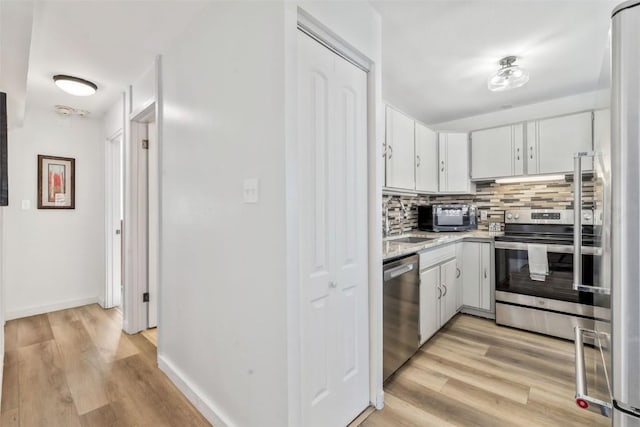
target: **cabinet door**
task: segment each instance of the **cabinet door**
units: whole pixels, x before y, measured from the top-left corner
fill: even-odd
[[[524,124],[520,123],[521,124],[511,125],[512,143],[513,176],[524,175],[524,164],[526,155],[525,151],[524,140]]]
[[[416,122],[415,127],[415,149],[416,153],[415,164],[416,190],[428,192],[438,192],[438,145],[437,134],[423,125]]]
[[[420,344],[424,343],[428,339],[439,329],[440,323],[440,301],[441,297],[440,280],[440,266],[437,265],[424,271],[420,275]]]
[[[440,267],[440,279],[443,290],[443,293],[440,304],[440,326],[442,326],[450,320],[457,313],[457,297],[456,274],[456,260],[453,259],[444,263]]]
[[[480,243],[468,242],[464,242],[462,253],[463,261],[462,280],[463,304],[468,307],[479,308],[481,303],[480,298],[481,276],[481,264]]]
[[[491,247],[491,243],[480,243],[478,244],[480,251],[480,282],[481,280],[480,288],[479,303],[478,308],[489,311],[491,308],[492,276],[492,270]]]
[[[442,192],[470,192],[469,164],[469,152],[468,135],[465,133],[444,133],[439,135],[439,173],[440,181],[439,190]]]
[[[538,173],[543,174],[573,171],[574,153],[581,151],[589,151],[593,150],[592,131],[592,112],[587,112],[542,120],[538,121],[538,129],[537,133],[538,141],[539,165]],[[592,170],[592,159],[584,159],[583,164],[583,170]]]
[[[472,132],[471,135],[471,157],[472,165],[471,170],[473,179],[490,178],[512,176],[514,173],[514,150],[512,126],[505,126],[496,128]]]
[[[462,273],[463,269],[463,254],[464,242],[456,243],[456,311],[460,310],[463,304],[463,277]]]
[[[539,130],[538,121],[530,121],[526,123],[526,129],[527,140],[525,152],[526,167],[526,173],[529,175],[534,175],[539,174],[539,164],[538,141],[538,132]]]
[[[414,146],[414,121],[403,114],[387,107],[386,124],[386,186],[401,189],[415,189],[414,164],[415,151]]]

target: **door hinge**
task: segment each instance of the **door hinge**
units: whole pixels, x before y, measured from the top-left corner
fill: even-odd
[[[145,292],[144,294],[143,292],[143,302],[149,302],[149,292]]]
[[[143,139],[142,142],[142,148],[145,149],[149,149],[149,140],[147,139]]]

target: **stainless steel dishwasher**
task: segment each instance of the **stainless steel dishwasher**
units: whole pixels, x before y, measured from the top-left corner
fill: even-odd
[[[383,264],[383,375],[385,380],[409,359],[419,349],[419,255],[411,255],[402,258],[390,260]]]

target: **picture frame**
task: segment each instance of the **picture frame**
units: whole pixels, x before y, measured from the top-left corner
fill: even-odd
[[[44,155],[37,155],[38,173],[38,209],[75,209],[75,159],[64,157]]]

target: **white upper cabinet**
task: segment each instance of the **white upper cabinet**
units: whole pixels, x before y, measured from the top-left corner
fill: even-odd
[[[438,191],[438,144],[437,133],[419,123],[415,123],[415,190],[423,192],[432,192],[434,193]]]
[[[439,160],[438,164],[439,172],[439,191],[449,193],[469,193],[471,190],[469,172],[469,153],[468,134],[464,133],[439,133]]]
[[[527,122],[527,171],[528,175],[537,174],[562,173],[570,172],[574,170],[573,162],[575,153],[581,151],[589,151],[593,150],[592,125],[592,112],[581,113]],[[583,170],[592,170],[592,159],[584,159],[583,164]]]
[[[414,135],[414,121],[405,115],[387,106],[386,113],[386,187],[402,189],[415,189],[415,173],[414,164],[415,158]]]
[[[472,161],[471,176],[474,180],[522,175],[524,171],[524,127],[522,123],[477,131],[471,133],[471,157]]]

